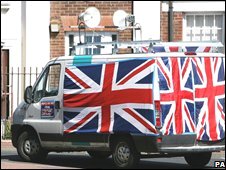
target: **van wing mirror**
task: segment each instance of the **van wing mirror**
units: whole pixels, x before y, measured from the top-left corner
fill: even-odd
[[[24,94],[24,99],[26,103],[31,104],[32,102],[32,86],[27,86],[29,87],[26,87]]]

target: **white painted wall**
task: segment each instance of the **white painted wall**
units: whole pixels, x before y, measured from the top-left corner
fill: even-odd
[[[50,44],[49,33],[50,13],[50,2],[48,1],[27,1],[27,36],[26,34],[27,40],[27,51],[26,49],[27,55],[26,66],[29,67],[44,67],[47,61],[49,61],[50,57]]]
[[[27,1],[26,4],[26,67],[28,68],[25,72],[29,72],[31,66],[32,72],[35,72],[35,67],[38,67],[38,71],[40,72],[42,67],[44,67],[47,62],[50,58],[50,43],[49,34],[50,12],[50,1]],[[9,11],[5,14],[1,14],[1,42],[5,42],[3,49],[9,49],[9,66],[11,72],[11,67],[13,67],[14,72],[17,72],[19,66],[21,68],[21,1],[7,1],[10,5]],[[17,96],[19,99],[19,103],[21,102],[23,97],[23,93],[20,88],[21,86],[21,82],[19,82],[19,96],[16,95],[18,90],[17,89],[18,81],[16,76],[14,76],[13,83],[13,89],[12,89],[14,98],[13,103],[13,111],[17,106]],[[27,81],[25,86],[29,85],[29,76],[26,77]],[[32,86],[36,79],[34,77],[31,82]],[[10,79],[10,85],[11,83],[11,77]]]
[[[142,29],[142,40],[150,40],[148,39],[156,40],[160,40],[160,1],[133,1],[133,7],[135,18],[135,22],[140,24]],[[140,33],[137,30],[137,34],[136,37],[138,37]]]
[[[1,42],[5,42],[3,50],[4,49],[9,49],[10,53],[10,67],[19,67],[21,64],[21,20],[20,22],[21,14],[21,2],[19,1],[15,1],[11,2],[6,2],[10,4],[10,8],[8,12],[5,14],[1,14]]]
[[[215,11],[213,12],[220,11],[225,11],[225,1],[173,1],[173,11],[182,12],[198,12],[203,11],[208,12]],[[162,6],[162,11],[166,12],[167,10],[168,12],[168,3],[163,3]]]

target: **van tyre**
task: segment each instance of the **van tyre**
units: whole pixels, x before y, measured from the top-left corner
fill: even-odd
[[[207,164],[208,164],[211,158],[212,152],[203,152],[199,153],[194,153],[186,155],[184,157],[186,161],[190,166],[195,167],[203,167]]]
[[[112,155],[114,163],[116,167],[121,169],[134,168],[136,167],[140,159],[140,155],[137,151],[131,140],[130,140],[127,138],[120,138],[122,139],[117,140],[114,145],[113,151],[113,155]]]
[[[87,151],[90,156],[94,159],[107,159],[111,154],[111,152],[107,151]]]
[[[48,152],[41,148],[39,141],[35,135],[26,131],[22,133],[21,134],[18,139],[17,147],[17,151],[20,157],[25,161],[27,161],[40,162],[45,160],[48,154]]]

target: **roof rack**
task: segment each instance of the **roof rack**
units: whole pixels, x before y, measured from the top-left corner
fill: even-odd
[[[171,47],[178,47],[179,51],[172,51],[174,52],[186,52],[188,47],[195,47],[203,49],[203,48],[207,47],[211,48],[211,52],[218,52],[218,47],[224,47],[222,43],[220,42],[162,42],[159,40],[144,40],[140,41],[130,41],[120,42],[116,41],[110,42],[105,42],[85,43],[78,43],[78,44],[74,46],[76,51],[77,47],[78,49],[93,48],[101,48],[110,47],[113,49],[111,53],[116,54],[121,47],[121,49],[132,48],[134,53],[146,53],[165,52],[173,52],[171,51],[166,49],[168,49]],[[161,51],[155,50],[161,48],[159,47],[165,48],[165,51]],[[206,52],[204,51],[198,50],[198,52]]]
[[[127,48],[131,48],[135,50],[135,53],[139,51],[136,51],[141,47],[149,47],[150,50],[156,43],[160,43],[162,41],[158,40],[145,40],[141,41],[128,41],[120,42],[116,41],[110,42],[104,42],[86,43],[79,43],[75,46],[75,50],[77,48],[105,48],[107,46],[112,48],[113,50],[113,54],[116,54],[121,47],[123,49]]]
[[[207,41],[197,42],[186,41],[182,41],[180,42],[161,42],[162,45],[171,46],[201,46],[199,45],[203,46],[216,47],[223,47],[223,44],[221,42],[215,41],[211,42]]]

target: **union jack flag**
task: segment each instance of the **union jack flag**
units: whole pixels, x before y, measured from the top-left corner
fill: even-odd
[[[156,52],[183,52],[182,47],[178,46],[153,46],[153,51]],[[141,52],[144,53],[148,53],[148,48],[150,47],[141,47]]]
[[[225,137],[225,89],[224,91],[225,85],[225,61],[223,58],[215,57],[208,57],[204,58],[192,58],[193,64],[194,75],[195,93],[195,100],[197,129],[197,139],[207,141],[214,141],[222,139]]]
[[[195,124],[194,119],[195,121],[194,108],[194,98],[193,79],[192,70],[191,59],[187,57],[163,57],[157,59],[158,70],[158,74],[160,87],[160,101],[162,112],[162,119],[163,125],[161,130],[164,135],[170,135],[188,133],[195,133]]]
[[[156,134],[153,103],[152,90],[153,75],[155,64],[155,59],[141,60],[131,60],[111,63],[99,64],[92,64],[84,66],[67,66],[65,70],[64,91],[64,133],[80,133],[87,132],[100,133],[123,132],[127,132],[151,134]]]
[[[180,46],[154,46],[153,49],[153,51],[158,52],[183,52],[182,49],[182,47]]]
[[[199,53],[208,52],[212,52],[216,51],[216,47],[204,46],[188,46],[190,47],[185,47],[185,51],[188,52],[194,52]]]
[[[209,52],[213,52],[217,51],[217,48],[216,47],[200,46],[185,46],[187,45],[183,46],[166,46],[157,45],[153,46],[153,51],[156,52],[194,52],[198,53]],[[150,47],[141,47],[141,52],[144,53],[148,53],[148,48]]]

